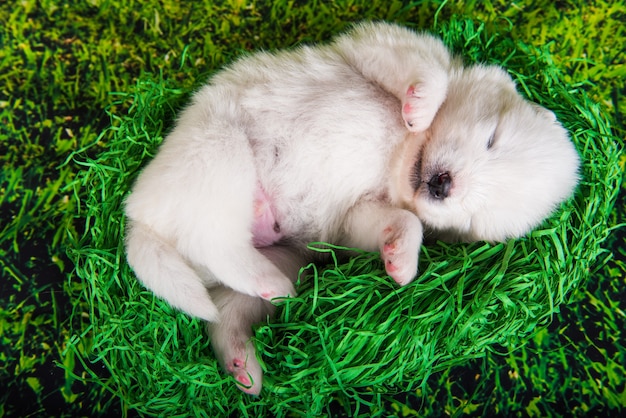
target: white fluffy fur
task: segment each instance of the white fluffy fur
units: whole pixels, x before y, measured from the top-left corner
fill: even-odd
[[[304,249],[309,241],[325,241],[381,252],[388,274],[402,286],[410,282],[417,273],[418,255],[424,228],[436,236],[464,240],[501,240],[526,234],[572,193],[577,181],[578,155],[552,113],[520,98],[510,77],[500,68],[489,66],[463,67],[436,38],[382,22],[358,25],[329,45],[273,53],[258,53],[242,59],[217,74],[194,97],[152,162],[143,170],[126,202],[128,260],[142,283],[175,307],[210,322],[208,329],[218,358],[248,393],[260,393],[262,373],[250,341],[251,326],[272,312],[271,298],[295,295],[293,284],[299,267],[311,259]]]

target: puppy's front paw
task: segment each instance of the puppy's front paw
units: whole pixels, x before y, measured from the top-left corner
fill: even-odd
[[[422,227],[416,217],[411,218],[407,216],[403,219],[399,219],[384,228],[382,235],[381,257],[384,262],[387,274],[395,280],[401,286],[410,283],[415,277],[417,273],[419,248],[422,240]]]
[[[430,126],[438,108],[438,104],[433,104],[423,84],[419,83],[408,87],[404,99],[402,102],[402,116],[408,130],[412,132],[423,132]]]
[[[412,132],[423,132],[430,126],[437,112],[445,99],[447,93],[448,77],[446,73],[442,72],[436,72],[430,74],[428,79],[414,83],[408,87],[402,100],[402,116],[408,130]]]

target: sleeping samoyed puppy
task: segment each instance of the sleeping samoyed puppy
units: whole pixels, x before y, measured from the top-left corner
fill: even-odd
[[[500,241],[526,234],[572,193],[578,178],[578,154],[552,112],[521,98],[507,73],[496,66],[463,66],[438,39],[387,23],[363,23],[329,44],[273,53],[260,52],[242,59],[215,75],[193,98],[155,157],[140,174],[125,205],[128,222],[126,241],[128,260],[140,281],[157,295],[188,314],[207,321],[212,345],[221,363],[246,393],[259,394],[263,375],[251,342],[252,326],[272,313],[271,299],[296,295],[293,283],[300,268],[312,259],[305,246],[312,241],[323,241],[380,252],[386,271],[399,285],[406,285],[417,275],[418,255],[425,230],[429,236],[462,241]]]

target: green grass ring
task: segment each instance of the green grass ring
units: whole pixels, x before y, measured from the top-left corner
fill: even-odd
[[[476,27],[469,21],[451,21],[437,30],[446,43],[469,62],[502,63],[514,77],[522,94],[554,111],[570,133],[582,159],[582,180],[574,196],[540,227],[522,239],[496,244],[435,244],[422,249],[420,273],[413,283],[400,289],[386,276],[378,254],[359,252],[347,261],[337,261],[344,249],[315,243],[310,248],[331,252],[333,261],[325,269],[310,266],[301,271],[297,297],[280,304],[275,319],[258,327],[254,339],[265,372],[264,389],[259,398],[243,395],[220,369],[210,349],[203,323],[176,311],[138,284],[124,257],[122,202],[138,172],[154,153],[188,94],[157,76],[145,75],[131,92],[119,93],[119,102],[131,107],[126,115],[111,114],[111,126],[100,136],[107,143],[103,151],[91,156],[89,148],[73,156],[84,168],[75,181],[77,195],[84,195],[78,215],[85,220],[84,232],[69,253],[84,288],[82,295],[90,308],[91,327],[68,345],[79,355],[78,344],[89,344],[92,355],[85,363],[100,361],[109,369],[111,379],[95,381],[121,397],[127,406],[145,414],[165,416],[212,416],[236,413],[250,416],[298,414],[317,416],[326,412],[332,402],[352,414],[368,409],[375,416],[386,398],[398,393],[417,389],[431,374],[484,355],[488,351],[505,352],[520,346],[534,333],[547,326],[558,309],[608,254],[601,245],[611,231],[607,222],[621,182],[620,149],[607,118],[579,87],[563,85],[563,78],[547,51],[518,43]]]

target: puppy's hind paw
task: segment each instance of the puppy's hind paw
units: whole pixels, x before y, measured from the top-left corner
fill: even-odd
[[[248,394],[257,395],[260,393],[262,386],[262,370],[256,355],[256,351],[254,345],[248,336],[252,329],[246,329],[250,332],[243,333],[230,327],[230,325],[227,321],[223,323],[208,324],[207,328],[211,337],[211,342],[216,355],[225,371],[232,376],[238,389]]]
[[[227,368],[227,372],[231,373],[236,382],[238,388],[245,393],[256,396],[259,395],[262,387],[262,375],[260,367],[256,361],[249,358],[245,359],[235,358]]]
[[[296,292],[294,287],[290,280],[285,277],[276,277],[276,278],[261,280],[259,284],[259,289],[258,296],[266,300],[270,301],[275,298],[288,297],[295,297]]]

